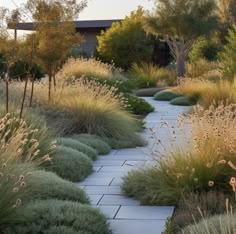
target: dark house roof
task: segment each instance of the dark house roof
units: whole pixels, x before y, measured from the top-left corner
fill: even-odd
[[[99,30],[106,29],[110,27],[111,27],[112,23],[115,22],[119,22],[122,20],[118,19],[113,19],[115,20],[88,20],[74,21],[76,29],[76,31],[94,30],[98,29]],[[33,23],[19,23],[16,25],[16,29],[21,30],[33,30]],[[10,25],[8,25],[9,30],[10,29],[15,29]]]

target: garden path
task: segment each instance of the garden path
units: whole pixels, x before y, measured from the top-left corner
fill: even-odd
[[[187,111],[188,107],[173,106],[166,102],[155,101],[150,97],[143,98],[155,107],[155,111],[149,114],[145,119],[145,130],[142,134],[149,142],[148,146],[131,149],[114,150],[108,155],[99,157],[97,161],[94,164],[94,173],[88,177],[81,183],[79,185],[86,191],[90,198],[94,207],[100,208],[102,212],[106,215],[112,228],[113,234],[161,234],[164,229],[167,217],[173,216],[174,207],[166,206],[142,206],[137,200],[127,197],[122,194],[120,186],[122,182],[122,177],[129,171],[148,164],[153,164],[153,157],[150,156],[150,149],[154,139],[151,137],[152,133],[149,128],[151,128],[156,131],[158,137],[164,145],[170,143],[167,136],[168,134],[168,128],[163,127],[163,122],[167,123],[170,126],[175,126],[177,117],[180,114]]]

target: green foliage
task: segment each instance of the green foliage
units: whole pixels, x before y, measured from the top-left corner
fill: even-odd
[[[194,98],[183,96],[179,97],[178,97],[171,100],[170,103],[171,105],[184,106],[191,106],[196,104],[195,100],[194,99]]]
[[[88,176],[92,172],[92,168],[93,168],[91,159],[89,158],[83,153],[77,150],[75,150],[71,148],[63,146],[58,146],[52,156],[52,161],[50,165],[45,167],[46,169],[54,172],[58,175],[64,179],[66,179],[73,182],[77,182],[81,181]]]
[[[131,94],[127,94],[123,96],[126,98],[127,102],[127,109],[133,113],[133,114],[138,115],[144,115],[154,111],[154,108],[147,102],[143,99],[138,97]]]
[[[41,170],[36,170],[38,171],[33,171],[29,177],[27,179],[27,186],[29,187],[29,191],[26,195],[25,201],[26,200],[28,204],[28,201],[37,200],[42,200],[53,199],[73,201],[85,204],[89,204],[89,199],[84,191],[73,183],[68,181],[64,180],[55,174],[54,173]]]
[[[99,56],[106,61],[110,62],[113,61],[116,66],[126,69],[130,67],[132,63],[139,63],[143,61],[150,62],[153,51],[153,47],[151,44],[151,39],[146,34],[142,27],[142,23],[143,19],[144,11],[142,8],[138,8],[138,11],[132,12],[130,16],[126,17],[122,22],[116,22],[106,31],[102,32],[100,36],[97,37],[98,41],[97,52]]]
[[[103,138],[113,149],[130,148],[141,147],[146,145],[147,143],[144,139],[137,134],[136,134],[131,137],[133,138],[126,138],[125,135],[123,139],[109,138]]]
[[[104,141],[100,139],[96,136],[89,134],[81,134],[79,135],[73,135],[72,139],[73,138],[91,147],[96,150],[99,155],[105,155],[111,152],[111,147]]]
[[[218,59],[218,55],[221,50],[222,50],[222,46],[215,42],[211,40],[204,38],[203,39],[196,42],[193,46],[189,55],[189,58],[191,62],[195,62],[200,59],[204,59],[208,61],[215,61]]]
[[[156,100],[163,101],[171,101],[171,100],[181,96],[181,95],[178,94],[170,90],[165,90],[158,92],[154,95],[154,99]]]
[[[92,148],[87,145],[82,143],[77,140],[70,138],[58,138],[57,140],[58,144],[64,146],[69,147],[83,153],[89,157],[90,159],[95,160],[97,156],[97,152]]]
[[[228,213],[228,214],[221,215],[217,215],[212,217],[207,218],[203,218],[203,220],[198,223],[189,226],[185,228],[182,232],[182,233],[187,234],[191,234],[208,233],[212,233],[229,234],[233,234],[235,233],[235,229],[236,223],[235,214]]]
[[[89,206],[69,201],[49,200],[43,201],[35,201],[28,204],[17,212],[16,216],[22,218],[9,228],[5,233],[26,234],[38,234],[45,233],[49,234],[56,233],[62,233],[62,231],[66,230],[65,234],[66,233],[91,234],[109,234],[111,233],[106,219],[104,215],[102,215],[100,211]]]
[[[157,84],[161,82],[165,82],[168,84],[171,78],[170,77],[171,75],[169,71],[163,68],[159,68],[159,67],[153,64],[149,63],[143,63],[139,64],[133,64],[132,67],[129,72],[129,77],[133,79],[133,82],[137,83],[138,88],[155,87],[159,85]],[[174,77],[174,81],[175,79],[177,77]]]
[[[135,90],[134,94],[135,92],[135,96],[136,95],[140,97],[153,97],[156,93],[165,89],[166,88],[161,88],[157,87],[159,88],[148,88]]]
[[[177,38],[187,40],[192,40],[197,38],[202,35],[207,35],[210,31],[216,27],[217,21],[217,17],[215,12],[216,8],[216,2],[212,0],[201,0],[197,1],[193,0],[156,0],[157,6],[155,13],[146,17],[144,25],[147,31],[151,33],[159,35],[159,34],[166,35],[171,38]]]
[[[229,29],[229,34],[227,38],[227,43],[224,47],[223,51],[220,55],[221,65],[222,63],[221,67],[223,71],[223,73],[226,77],[231,79],[235,77],[236,73],[236,25],[234,25],[230,31]]]
[[[9,75],[10,75],[10,78],[15,79],[20,79],[22,80],[26,78],[26,71],[28,70],[29,66],[30,65],[21,60],[19,60],[11,67]],[[39,79],[43,77],[44,75],[44,73],[41,67],[36,64],[33,64],[32,69],[31,67],[30,72],[31,76],[37,79]]]

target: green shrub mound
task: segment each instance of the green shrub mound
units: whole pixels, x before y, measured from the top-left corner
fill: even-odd
[[[127,109],[134,114],[139,115],[144,115],[153,112],[154,110],[153,106],[152,106],[147,102],[143,99],[130,94],[126,94],[125,97],[127,101]]]
[[[111,148],[108,143],[100,139],[96,136],[88,134],[81,134],[79,135],[73,135],[73,139],[77,140],[91,147],[96,150],[99,155],[105,155],[111,152]]]
[[[139,96],[140,97],[153,97],[156,93],[164,90],[166,88],[161,88],[157,87],[159,88],[149,88],[139,89],[134,91],[135,95]]]
[[[92,173],[93,167],[93,163],[91,159],[89,158],[83,153],[68,147],[62,146],[57,146],[56,150],[52,156],[52,161],[48,167],[46,168],[49,170],[54,172],[58,175],[64,179],[65,179],[69,180],[73,182],[77,182],[81,181],[85,178],[90,174]]]
[[[182,232],[182,233],[187,234],[191,234],[208,233],[212,233],[229,234],[233,234],[235,233],[236,219],[236,215],[234,214],[225,214],[223,215],[218,215],[208,218],[204,218],[203,220],[196,224],[187,226]]]
[[[27,200],[34,200],[38,199],[42,200],[51,199],[65,200],[76,201],[76,202],[88,204],[89,200],[85,192],[81,189],[71,182],[64,180],[55,174],[51,172],[47,172],[42,170],[38,170],[31,173],[27,180],[27,187],[29,188],[29,192],[27,195]]]
[[[92,148],[87,145],[80,142],[74,139],[70,138],[58,138],[57,141],[58,144],[61,145],[68,147],[69,147],[76,150],[81,152],[88,156],[90,159],[95,160],[97,156],[97,152]]]
[[[123,178],[122,190],[125,194],[138,200],[143,204],[148,205],[176,205],[179,201],[182,190],[180,192],[176,187],[172,186],[166,185],[167,181],[163,179],[163,174],[159,171],[154,168],[152,169],[133,171],[129,172],[127,176]]]
[[[147,143],[143,138],[136,134],[132,138],[126,139],[121,140],[123,139],[108,138],[104,138],[105,141],[114,149],[131,148],[138,147],[142,147],[146,145]]]
[[[182,106],[191,106],[196,104],[193,99],[189,98],[191,97],[182,96],[180,97],[178,97],[171,100],[170,103],[171,105]]]
[[[160,101],[171,101],[171,100],[181,96],[181,95],[178,94],[170,90],[164,90],[159,92],[158,92],[154,95],[154,99]]]
[[[30,203],[26,206],[21,208],[17,210],[16,214],[20,219],[15,225],[10,227],[7,233],[24,234],[40,234],[45,233],[49,234],[56,233],[62,233],[63,230],[65,234],[72,234],[76,233],[83,234],[110,234],[109,225],[108,227],[107,219],[100,212],[100,211],[89,206],[69,201],[49,200],[42,201],[38,200]]]

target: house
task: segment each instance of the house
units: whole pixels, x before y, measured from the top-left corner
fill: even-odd
[[[112,23],[115,22],[119,22],[122,20],[117,19],[115,20],[87,20],[75,21],[74,24],[75,22],[76,31],[80,33],[80,34],[84,36],[85,42],[81,44],[80,48],[83,52],[89,56],[91,56],[93,53],[96,47],[97,43],[97,37],[101,32],[102,30],[106,30],[111,27]],[[15,31],[19,30],[23,30],[32,31],[33,29],[33,23],[19,23],[16,25],[16,29]],[[9,29],[15,29],[9,25],[8,26]],[[15,32],[15,36],[16,38],[16,34]]]

